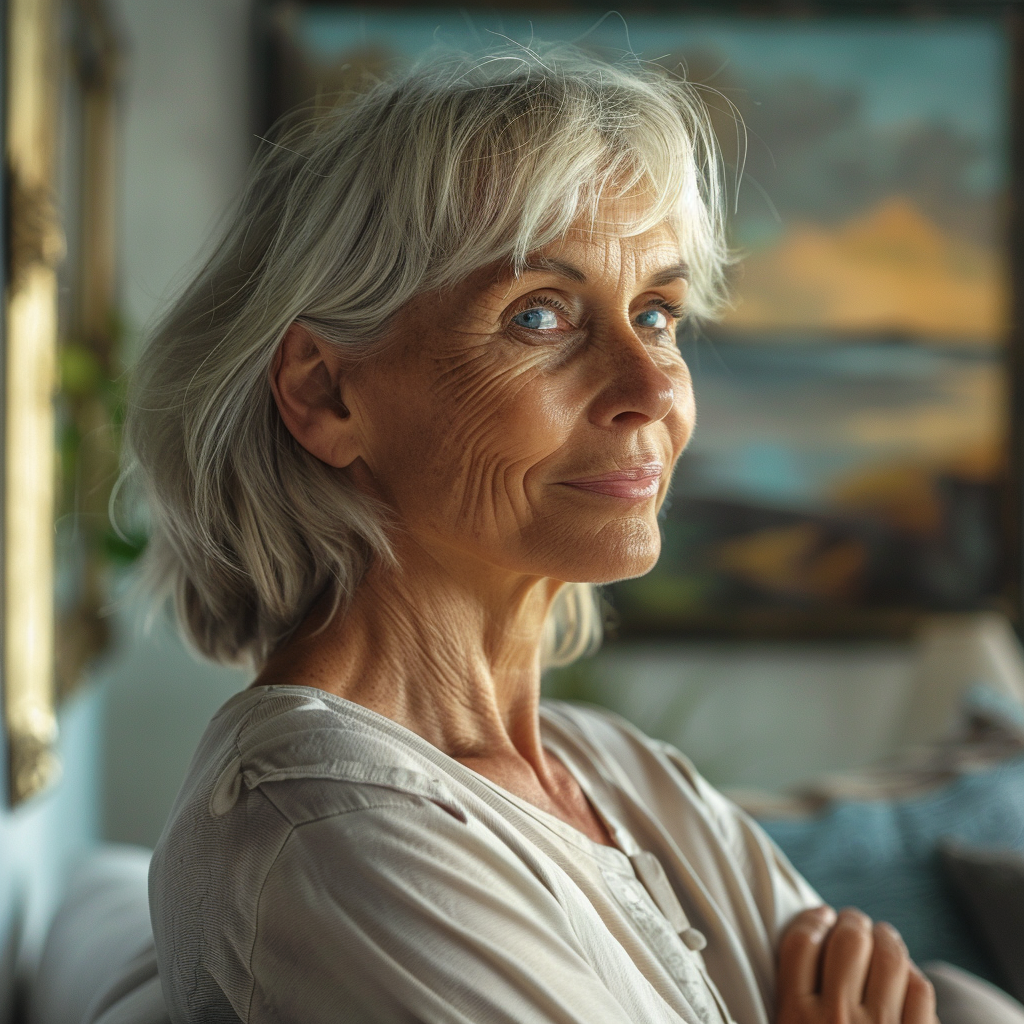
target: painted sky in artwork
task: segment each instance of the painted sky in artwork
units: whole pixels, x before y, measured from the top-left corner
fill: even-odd
[[[693,372],[697,397],[697,430],[679,468],[678,489],[689,496],[727,497],[781,507],[810,509],[840,503],[853,482],[880,467],[918,467],[928,472],[987,477],[996,473],[1005,397],[1001,377],[987,351],[970,348],[954,349],[936,346],[863,344],[716,345],[704,338],[683,348]]]
[[[432,44],[477,51],[506,38],[523,44],[534,38],[550,41],[569,41],[621,52],[633,52],[648,61],[679,50],[714,49],[722,54],[724,65],[742,69],[744,75],[810,77],[833,87],[855,86],[865,98],[865,115],[873,125],[896,124],[914,119],[947,120],[965,130],[992,139],[998,138],[1006,111],[998,99],[1000,78],[1006,74],[1006,49],[994,21],[874,22],[867,18],[833,27],[810,23],[749,20],[740,21],[631,14],[624,19],[615,14],[594,18],[540,14],[502,15],[460,11],[372,12],[313,6],[304,10],[300,36],[310,52],[328,60],[353,47],[382,39],[405,58],[419,56]]]
[[[944,230],[908,197],[895,195],[833,226],[797,219],[787,224],[773,245],[752,246],[736,274],[737,303],[723,323],[736,330],[831,331],[841,336],[875,333],[892,337],[922,338],[934,343],[994,345],[1006,334],[1008,313],[1005,274],[997,246]]]

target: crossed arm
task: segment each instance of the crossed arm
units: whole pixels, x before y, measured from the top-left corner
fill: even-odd
[[[844,909],[837,915],[830,907],[818,907],[799,914],[783,935],[779,948],[777,1024],[937,1024],[934,992],[931,985],[909,957],[899,933],[887,923],[876,923],[856,909]]]
[[[252,1024],[270,1020],[334,1021],[342,1004],[348,1020],[379,1024],[409,1020],[539,1024],[620,1024],[661,1017],[617,1001],[582,954],[560,903],[479,827],[459,822],[433,804],[394,793],[388,806],[318,819],[300,827],[283,847],[261,891],[258,929],[251,962],[255,987],[246,1018]],[[911,962],[897,931],[856,911],[819,907],[797,914],[779,941],[776,1024],[936,1024],[932,988]]]

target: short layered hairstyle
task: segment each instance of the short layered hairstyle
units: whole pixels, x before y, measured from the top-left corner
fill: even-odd
[[[152,531],[144,560],[146,581],[175,604],[180,629],[199,653],[221,662],[260,666],[324,595],[342,610],[374,560],[392,561],[390,512],[354,487],[344,472],[318,461],[290,436],[273,401],[269,371],[288,326],[296,322],[355,358],[375,349],[395,312],[418,293],[446,288],[496,260],[524,266],[530,253],[583,224],[598,230],[598,204],[611,195],[643,195],[632,234],[668,222],[690,269],[689,316],[711,317],[721,304],[728,253],[724,237],[721,171],[713,130],[698,90],[680,78],[636,62],[609,64],[570,48],[534,46],[474,55],[438,55],[340,102],[326,114],[290,116],[258,150],[244,189],[211,255],[158,323],[130,378],[125,437],[125,474],[140,483]],[[601,619],[592,585],[569,582],[558,591],[544,635],[543,665],[565,665],[600,644]]]

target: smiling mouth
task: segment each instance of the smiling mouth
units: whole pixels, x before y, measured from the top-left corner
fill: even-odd
[[[657,495],[663,468],[661,463],[654,462],[598,476],[563,482],[566,486],[628,500],[644,500]]]

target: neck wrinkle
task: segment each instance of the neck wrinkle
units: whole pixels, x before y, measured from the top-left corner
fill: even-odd
[[[549,771],[539,736],[540,652],[545,621],[558,585],[546,579],[479,579],[455,574],[432,559],[418,559],[398,572],[375,565],[361,584],[348,607],[318,631],[316,608],[288,643],[272,657],[256,682],[313,685],[378,712],[413,731],[444,752],[474,768],[497,760],[528,765],[542,783]]]

